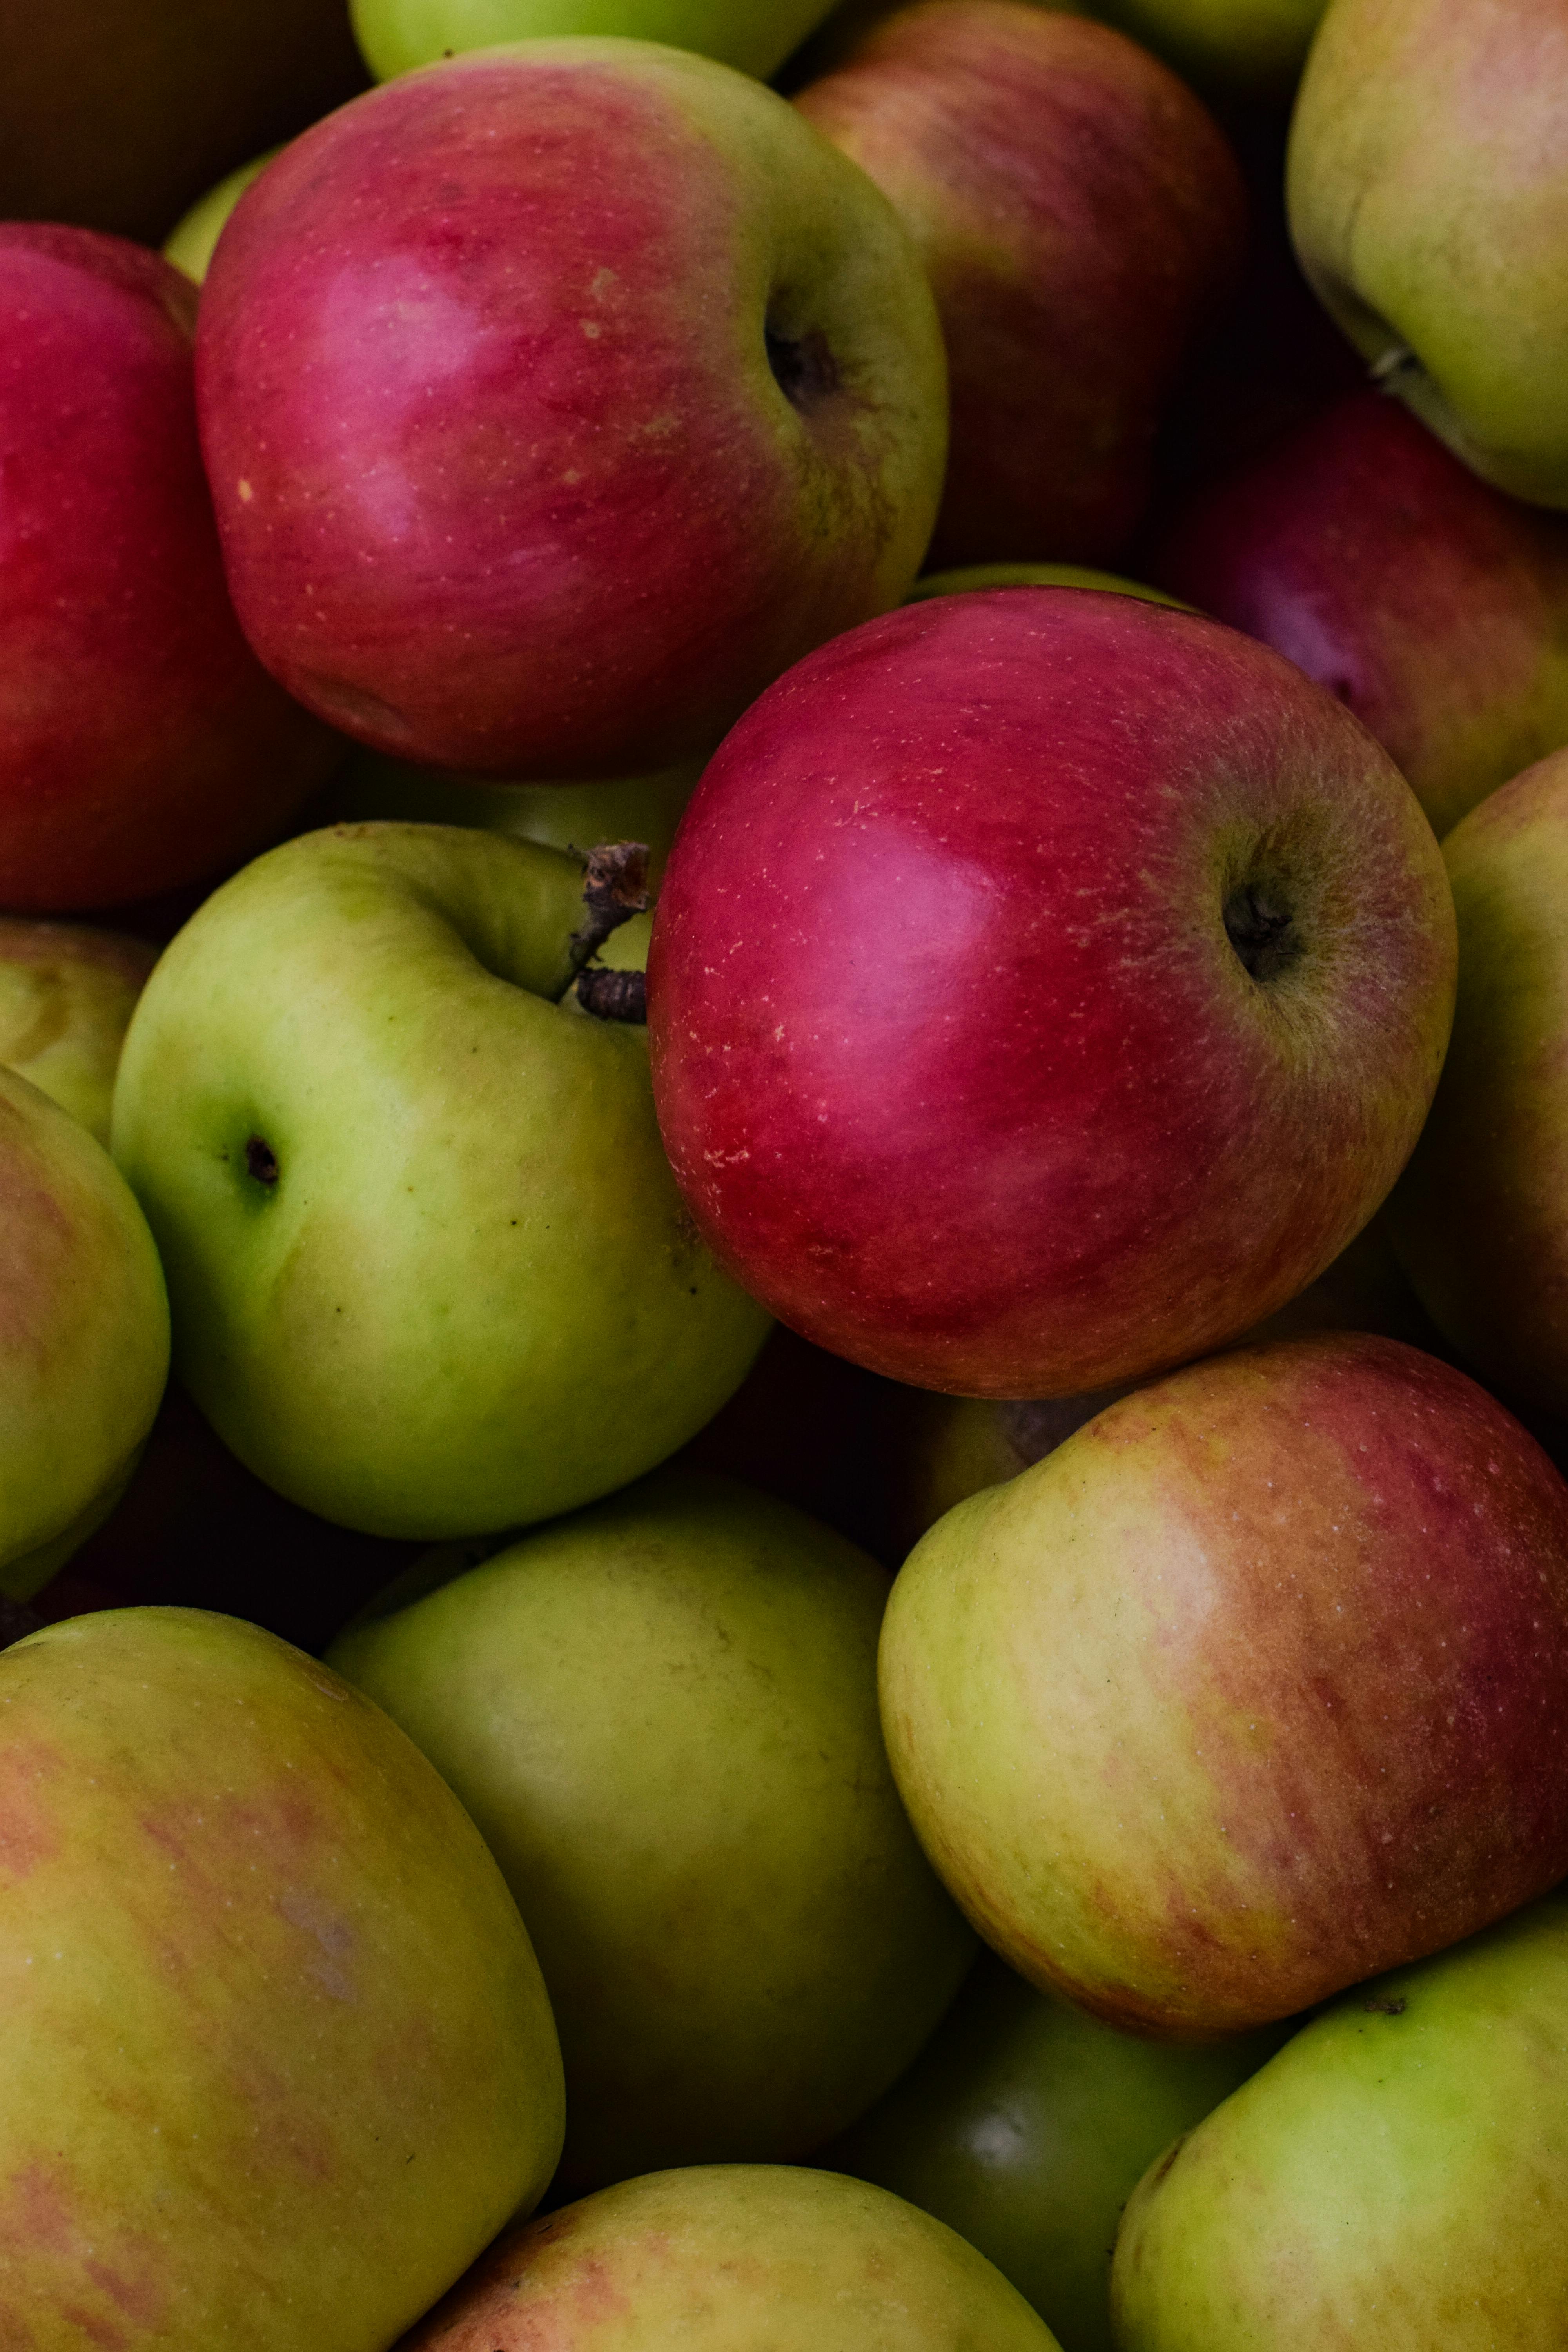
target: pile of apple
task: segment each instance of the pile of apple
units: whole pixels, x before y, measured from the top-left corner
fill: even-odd
[[[82,63],[86,6],[63,0],[0,104],[0,2347],[31,2352],[1560,2352],[1568,2340],[1568,13],[1552,0],[1108,0],[1096,18],[1020,1],[354,0],[364,79],[333,0],[226,8],[205,72],[173,0],[121,0],[124,72]]]

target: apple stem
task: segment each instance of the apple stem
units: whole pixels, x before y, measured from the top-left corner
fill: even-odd
[[[637,1024],[647,1024],[646,975],[640,971],[601,968],[581,971],[575,983],[578,1001],[587,1012],[598,1019]]]
[[[584,969],[615,930],[648,908],[652,899],[647,879],[648,845],[624,841],[598,845],[585,855],[574,849],[571,854],[584,857],[585,876],[582,895],[587,917],[568,942],[568,973],[554,1001],[560,1003],[575,982],[579,1002],[597,1017],[627,1022],[646,1022],[643,974]]]

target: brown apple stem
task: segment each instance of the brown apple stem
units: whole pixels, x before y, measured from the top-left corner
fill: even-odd
[[[569,972],[556,1000],[560,1003],[575,981],[578,1000],[586,1010],[602,1019],[637,1023],[646,1022],[646,996],[642,972],[585,969],[607,939],[634,916],[646,912],[652,900],[647,880],[648,845],[638,842],[600,843],[586,855],[583,898],[587,917],[569,940]]]
[[[642,971],[603,969],[583,971],[575,982],[578,1000],[584,1009],[597,1019],[636,1024],[647,1024],[646,977]]]

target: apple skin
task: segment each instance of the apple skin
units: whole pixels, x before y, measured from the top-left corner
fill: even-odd
[[[551,2013],[525,1929],[477,1832],[437,1775],[385,1717],[317,1663],[248,1624],[197,1612],[135,1609],[78,1618],[36,1634],[0,1655],[0,1797],[7,1827],[0,1959],[13,2042],[0,2100],[0,2336],[8,2346],[294,2351],[381,2352],[547,2182],[563,2130],[562,2074]]]
[[[130,1476],[159,1407],[169,1363],[169,1316],[158,1258],[142,1214],[104,1150],[81,1125],[22,1076],[0,1068],[0,1207],[6,1240],[0,1281],[0,1592],[25,1601],[109,1513]]]
[[[163,257],[198,286],[205,280],[216,246],[239,198],[282,150],[274,146],[228,173],[184,213],[163,243]]]
[[[1342,698],[1392,754],[1441,837],[1485,795],[1568,740],[1568,521],[1506,497],[1478,478],[1401,404],[1373,389],[1342,401],[1235,476],[1198,491],[1144,558],[1161,583],[1216,617],[1272,645]]]
[[[1484,802],[1450,834],[1443,846],[1460,925],[1460,984],[1450,1056],[1420,1144],[1389,1205],[1392,1231],[1405,1269],[1439,1330],[1486,1381],[1560,1417],[1568,1412],[1568,750],[1538,763]]]
[[[1022,562],[1003,562],[959,567],[921,576],[911,589],[906,603],[926,601],[935,597],[1004,587],[1023,586],[1078,588],[1123,593],[1179,609],[1193,609],[1169,592],[1100,570],[1062,563]]]
[[[396,2349],[403,2352],[734,2352],[765,2344],[768,2352],[1060,2352],[1048,2330],[996,2270],[951,2230],[882,2189],[831,2173],[784,2167],[730,2165],[678,2168],[619,2184],[509,2233]]]
[[[931,278],[948,348],[952,412],[950,464],[931,556],[938,568],[1016,558],[1102,562],[1124,545],[1149,497],[1156,423],[1189,340],[1240,270],[1247,201],[1236,159],[1204,105],[1156,59],[1109,26],[1012,0],[920,0],[878,25],[837,69],[799,93],[795,105],[871,175],[907,222]]]
[[[1168,61],[1200,87],[1228,98],[1277,99],[1289,94],[1309,52],[1325,0],[1100,0],[1100,13]]]
[[[766,80],[827,13],[832,0],[350,0],[350,11],[360,48],[377,79],[383,81],[443,58],[526,38],[568,36],[630,37],[694,51]]]
[[[1033,1469],[957,1507],[919,1544],[896,1582],[880,1646],[883,1718],[893,1770],[922,1843],[965,1914],[1012,1966],[1114,2023],[1175,2039],[1202,2039],[1292,2015],[1352,1982],[1449,1945],[1542,1892],[1568,1871],[1568,1793],[1556,1752],[1568,1689],[1568,1485],[1504,1408],[1456,1369],[1389,1339],[1340,1334],[1248,1349],[1191,1367],[1111,1406]]]
[[[779,98],[726,67],[649,42],[530,42],[427,68],[369,93],[296,141],[242,197],[221,240],[202,297],[197,366],[203,440],[231,588],[249,640],[290,692],[363,743],[411,761],[522,782],[626,776],[705,754],[760,689],[809,647],[898,603],[914,578],[931,532],[946,452],[945,364],[934,305],[914,249],[884,198]]]
[[[1301,2352],[1304,2347],[1375,2346],[1378,2352],[1559,2352],[1568,2315],[1568,1903],[1554,1895],[1450,1952],[1352,1990],[1307,2024],[1284,2051],[1152,2168],[1131,2200],[1117,2244],[1113,2286],[1120,2352]]]
[[[75,1118],[107,1149],[112,1089],[125,1029],[159,952],[152,945],[129,936],[93,928],[0,917],[0,1063],[21,1074]]]
[[[1287,172],[1291,230],[1304,268],[1324,302],[1376,373],[1476,472],[1516,498],[1568,509],[1568,152],[1561,134],[1561,92],[1568,77],[1568,20],[1557,0],[1331,0],[1314,42],[1293,116]],[[1507,170],[1499,171],[1500,123],[1506,123]]]
[[[757,703],[710,765],[678,833],[656,916],[648,971],[649,1037],[659,1124],[697,1226],[745,1286],[803,1337],[895,1379],[952,1393],[1008,1398],[1071,1395],[1187,1360],[1237,1336],[1317,1276],[1373,1212],[1413,1146],[1435,1085],[1452,1012],[1454,919],[1436,842],[1409,789],[1354,719],[1281,657],[1215,624],[1117,593],[1015,589],[933,599],[868,625],[812,656]],[[1227,936],[1223,911],[1259,888],[1290,915],[1300,959],[1258,982]]]
[[[560,2179],[573,2193],[667,2165],[804,2157],[872,2104],[912,2059],[949,2004],[974,1953],[973,1939],[928,1866],[905,1818],[882,1748],[877,1699],[876,1643],[889,1585],[878,1564],[806,1515],[724,1477],[668,1470],[590,1510],[532,1533],[459,1574],[460,1554],[438,1553],[337,1639],[330,1661],[402,1725],[459,1798],[495,1853],[531,1930],[562,2036],[569,2119]]]
[[[120,904],[203,877],[274,835],[341,757],[341,745],[271,682],[246,645],[229,604],[195,436],[191,351],[195,296],[187,281],[155,254],[85,230],[11,224],[0,226],[0,461],[7,484],[7,528],[0,576],[0,903],[14,912]]]
[[[942,2220],[994,2263],[1047,2323],[1067,2352],[1112,2352],[1109,2301],[1110,2254],[1121,2210],[1146,2168],[1177,2135],[1191,2129],[1276,2052],[1283,2035],[1279,2027],[1201,2048],[1161,2043],[1122,2033],[1024,1982],[992,1955],[984,1954],[926,2050],[879,2105],[822,2154],[821,2161],[886,2188]]]
[[[652,1111],[643,1031],[592,1019],[568,996],[568,939],[583,917],[579,862],[535,845],[456,827],[386,824],[340,827],[284,844],[216,892],[163,956],[128,1034],[114,1099],[113,1151],[148,1212],[169,1276],[179,1374],[232,1452],[291,1501],[364,1533],[431,1539],[485,1532],[573,1508],[649,1469],[698,1429],[738,1384],[766,1333],[766,1316],[715,1267],[687,1219],[661,1150]]]

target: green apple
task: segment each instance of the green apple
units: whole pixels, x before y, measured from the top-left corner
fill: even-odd
[[[186,210],[163,244],[163,256],[198,285],[203,281],[219,236],[239,198],[281,150],[275,146],[229,173]]]
[[[858,1549],[789,1506],[710,1474],[666,1471],[638,1487],[521,1540],[430,1591],[419,1588],[463,1563],[439,1555],[332,1646],[331,1661],[400,1722],[457,1792],[494,1851],[534,1938],[560,2030],[569,2087],[564,2180],[586,2188],[668,2164],[804,2156],[869,2105],[909,2063],[953,1996],[974,1943],[921,1854],[898,1800],[877,1723],[876,1649],[889,1580]]]
[[[1194,609],[1164,592],[1103,571],[1071,564],[1018,562],[978,564],[925,575],[916,583],[905,602],[913,603],[938,596],[1010,586],[1059,586],[1125,593],[1155,604],[1189,611]]]
[[[389,824],[339,827],[300,837],[258,860],[216,893],[167,949],[131,1025],[115,1096],[114,1151],[148,1213],[169,1274],[177,1369],[226,1444],[271,1486],[321,1516],[371,1533],[438,1539],[518,1525],[582,1504],[650,1468],[700,1427],[739,1382],[767,1330],[766,1316],[712,1263],[682,1209],[655,1126],[643,1029],[592,1018],[567,992],[584,878],[578,860],[533,845],[459,827]]]
[[[784,2167],[726,2165],[669,2170],[611,2188],[508,2235],[401,2346],[405,2352],[1055,2352],[1051,2334],[992,2264],[942,2224],[880,2189],[835,2174]]]
[[[514,2214],[537,2201],[559,2148],[563,2099],[558,2047],[536,1960],[500,1874],[454,1797],[395,1726],[323,1666],[257,1627],[199,1611],[149,1609],[93,1613],[47,1627],[0,1655],[0,1965],[9,2039],[0,2105],[0,2339],[30,2352],[384,2352]]]
[[[1268,98],[1288,93],[1300,70],[1325,6],[1325,0],[1098,0],[1089,12],[1121,27],[1180,69],[1201,87],[1229,94]]]
[[[1443,845],[1459,926],[1459,989],[1450,1048],[1429,1119],[1387,1210],[1400,1257],[1426,1308],[1451,1345],[1505,1392],[1561,1415],[1568,1412],[1568,749],[1542,761],[1485,800],[1448,835]]]
[[[1550,507],[1568,508],[1568,143],[1562,135],[1563,89],[1568,82],[1568,16],[1559,0],[1492,0],[1468,7],[1445,0],[1332,0],[1311,51],[1292,124],[1287,174],[1291,231],[1305,270],[1329,309],[1381,379],[1476,471],[1510,494]]]
[[[1120,2352],[1558,2352],[1568,2338],[1568,1901],[1555,1895],[1444,1956],[1347,1992],[1152,2168],[1130,2202],[1116,2249],[1113,2295]]]
[[[112,1090],[125,1030],[159,951],[140,939],[81,925],[0,917],[0,1063],[20,1073],[79,1120],[107,1148]]]
[[[1192,2128],[1276,2052],[1283,2036],[1279,2029],[1201,2047],[1172,2046],[1121,2033],[1020,1979],[992,1955],[984,1955],[931,2042],[902,2079],[869,2114],[824,2152],[823,2161],[886,2187],[943,2221],[994,2262],[1048,2324],[1067,2352],[1111,2352],[1109,2296],[1111,2251],[1122,2207],[1140,2177],[1173,2137]]]
[[[158,1258],[144,1219],[106,1152],[86,1129],[25,1078],[0,1068],[0,1202],[4,1204],[5,1240],[0,1286],[0,1591],[26,1600],[108,1514],[130,1477],[156,1413],[169,1366],[169,1317]]]
[[[363,57],[379,81],[450,55],[534,37],[626,36],[692,50],[766,79],[827,13],[832,0],[349,0],[353,27]]]

